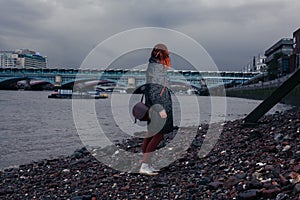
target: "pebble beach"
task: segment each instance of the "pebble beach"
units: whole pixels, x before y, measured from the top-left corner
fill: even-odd
[[[259,120],[259,125],[251,127],[244,127],[242,120],[228,121],[223,125],[223,131],[210,153],[201,159],[197,153],[201,146],[208,128],[208,124],[202,124],[196,129],[197,133],[195,139],[182,157],[171,164],[161,169],[157,176],[147,176],[132,172],[121,172],[101,163],[86,148],[79,149],[69,156],[39,161],[13,168],[6,169],[0,172],[0,199],[68,199],[77,200],[94,198],[99,199],[274,199],[279,200],[300,199],[300,110],[295,108],[290,110],[265,116]],[[137,152],[141,151],[142,138],[133,138],[119,142],[118,146],[127,151]],[[97,150],[97,154],[115,150],[110,147]],[[183,131],[187,133],[195,128],[179,128],[178,132]]]

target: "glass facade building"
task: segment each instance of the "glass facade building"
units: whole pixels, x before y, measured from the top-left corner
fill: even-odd
[[[266,61],[267,67],[275,57],[276,56],[277,56],[278,68],[277,76],[282,76],[286,74],[290,73],[290,67],[291,63],[290,62],[290,58],[293,54],[294,49],[293,46],[293,39],[291,38],[283,38],[280,40],[271,47],[265,51]]]
[[[43,56],[42,56],[37,52],[31,50],[25,49],[18,49],[20,50],[12,51],[0,51],[0,67],[15,68],[46,68],[47,66],[47,57]]]

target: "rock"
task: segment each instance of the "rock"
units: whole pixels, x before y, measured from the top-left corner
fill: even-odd
[[[275,145],[272,145],[268,147],[268,152],[272,153],[276,153],[277,151],[277,149]]]
[[[77,159],[81,158],[83,154],[79,152],[74,152],[71,157],[73,158],[77,158]]]
[[[266,165],[266,163],[259,162],[255,164],[258,165],[256,166],[262,167]]]
[[[239,180],[238,178],[234,176],[230,176],[224,183],[224,188],[229,188],[227,189],[231,188],[236,185],[240,182],[240,178]]]
[[[129,159],[125,162],[120,154],[121,149],[137,153],[141,152],[142,139],[133,137],[122,141],[118,138],[113,139],[121,141],[121,143],[92,151],[101,157],[108,166],[99,162],[84,148],[75,151],[73,155],[59,158],[41,161],[23,165],[18,168],[6,169],[0,172],[0,199],[34,199],[38,198],[45,199],[61,199],[65,197],[81,199],[89,197],[92,192],[97,194],[98,199],[274,199],[278,200],[291,199],[297,199],[300,194],[300,150],[300,140],[293,127],[300,127],[300,109],[269,116],[267,115],[260,119],[261,123],[251,129],[242,126],[242,119],[222,124],[223,130],[216,143],[211,146],[211,151],[206,153],[204,158],[198,156],[200,144],[206,140],[205,145],[211,145],[213,138],[207,131],[210,126],[207,124],[201,125],[201,130],[185,128],[181,140],[162,150],[166,154],[156,151],[154,153],[156,157],[153,161],[155,166],[164,166],[157,176],[143,176],[139,174],[116,171],[111,166],[124,166],[131,163],[135,165],[128,169],[137,169],[133,172],[138,172],[140,164],[139,158]],[[198,131],[193,143],[178,159],[169,165],[166,155],[173,157],[181,142],[185,139],[184,135],[191,135],[192,131]],[[171,138],[169,137],[165,145],[170,145]],[[283,135],[275,141],[275,137],[279,134]],[[282,151],[288,146],[292,147],[288,150]],[[176,134],[181,134],[182,127]]]
[[[247,183],[249,189],[258,189],[262,187],[262,183],[256,179],[253,179]]]
[[[290,182],[281,174],[280,173],[279,177],[282,185],[285,186],[289,184]]]
[[[300,181],[300,175],[299,174],[295,172],[291,172],[288,176],[290,178],[290,182],[293,184],[299,183]]]
[[[283,138],[283,134],[279,133],[280,134],[275,135],[274,139],[277,143],[281,141]]]
[[[266,171],[274,170],[274,166],[272,165],[266,165],[265,168]]]
[[[289,195],[283,193],[279,193],[276,197],[276,199],[274,200],[287,200],[289,197]]]
[[[246,173],[237,173],[239,174],[235,174],[234,176],[239,179],[245,179],[247,175]]]
[[[75,196],[70,199],[72,200],[83,200],[83,197],[81,196]]]
[[[159,182],[154,182],[152,185],[153,188],[158,188],[167,186],[167,183],[166,183],[162,181],[157,181]]]
[[[232,199],[237,199],[235,198],[239,195],[238,194],[236,190],[236,188],[234,188],[230,191],[229,198]]]
[[[121,187],[122,192],[123,191],[128,190],[131,188],[129,187],[131,186],[127,185],[123,187]]]
[[[297,165],[293,167],[293,171],[298,172],[296,173],[300,173],[300,165]]]
[[[70,173],[70,169],[65,169],[61,171],[64,173]]]
[[[295,172],[292,172],[288,174],[288,178],[292,179],[296,179],[299,175],[299,174]]]
[[[275,189],[262,189],[262,190],[261,192],[263,197],[266,198],[274,198],[282,191],[278,188],[273,188]]]
[[[242,192],[238,194],[238,199],[241,200],[251,200],[257,198],[258,194],[259,194],[259,190],[249,190]]]
[[[294,192],[296,194],[300,193],[300,183],[297,183],[294,187],[293,193]]]
[[[253,139],[260,138],[264,137],[263,136],[263,133],[259,132],[261,131],[256,130],[252,130],[251,129],[250,134]]]
[[[215,190],[216,190],[224,184],[221,182],[215,181],[217,182],[212,182],[208,184],[209,188]]]
[[[291,146],[290,145],[286,145],[282,150],[283,152],[287,151],[291,149]]]
[[[206,185],[211,182],[211,179],[209,177],[205,177],[203,178],[200,180],[199,180],[197,184],[200,185]]]
[[[101,151],[108,155],[110,155],[110,156],[115,153],[118,149],[115,145],[110,145],[112,146],[107,146],[101,149]]]

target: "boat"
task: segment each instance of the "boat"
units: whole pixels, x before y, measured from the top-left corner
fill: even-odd
[[[103,99],[108,98],[108,95],[99,91],[94,91],[76,92],[71,91],[73,90],[60,89],[56,89],[55,91],[48,95],[48,98],[68,99]]]

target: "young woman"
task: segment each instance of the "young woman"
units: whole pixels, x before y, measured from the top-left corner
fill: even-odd
[[[156,175],[157,173],[155,169],[151,165],[151,155],[158,145],[163,139],[163,134],[173,131],[173,122],[172,103],[171,94],[168,88],[167,79],[167,71],[170,67],[171,63],[170,62],[169,53],[166,45],[162,44],[156,44],[152,50],[151,55],[148,66],[146,76],[147,82],[145,90],[145,104],[150,108],[149,111],[150,120],[148,121],[147,130],[148,130],[146,136],[143,141],[142,149],[143,153],[143,159],[141,167],[139,172],[143,174],[150,175]]]

